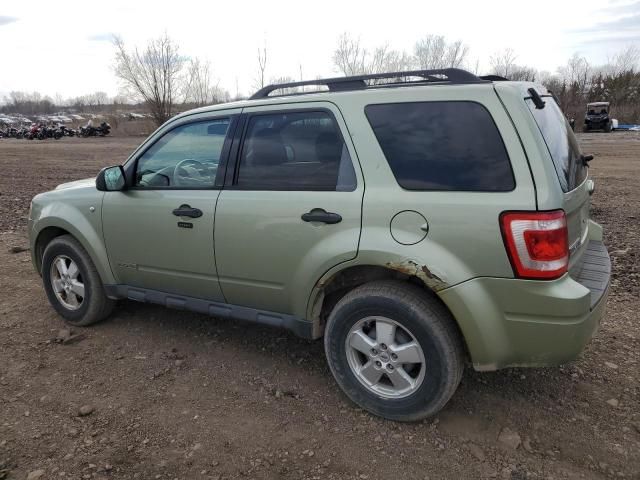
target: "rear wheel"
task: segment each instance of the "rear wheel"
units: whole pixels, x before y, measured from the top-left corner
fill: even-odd
[[[404,421],[414,421],[436,414],[453,395],[461,379],[463,368],[463,347],[452,317],[439,301],[411,284],[384,281],[367,284],[355,289],[340,300],[330,315],[325,332],[325,350],[330,368],[339,385],[351,400],[371,413],[390,419]]]
[[[42,262],[42,276],[46,293],[51,304],[58,313],[70,324],[76,326],[86,326],[104,319],[110,314],[114,306],[114,301],[106,297],[102,282],[96,269],[88,254],[78,241],[69,235],[63,235],[52,240],[45,249]]]

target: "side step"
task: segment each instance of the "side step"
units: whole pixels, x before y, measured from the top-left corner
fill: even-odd
[[[185,296],[167,293],[159,291],[123,285],[105,285],[105,294],[112,299],[127,299],[145,303],[157,304],[170,308],[195,312],[221,318],[232,319],[251,322],[290,330],[296,335],[306,339],[312,339],[312,323],[291,315],[261,310]]]

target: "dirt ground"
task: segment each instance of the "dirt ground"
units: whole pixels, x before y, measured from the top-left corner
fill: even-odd
[[[417,424],[401,424],[375,418],[355,407],[338,390],[325,363],[322,343],[303,341],[284,331],[123,301],[110,320],[88,329],[76,329],[82,336],[67,344],[56,340],[64,324],[49,305],[27,252],[11,253],[13,247],[27,247],[25,227],[30,197],[62,182],[95,175],[100,167],[122,162],[141,138],[66,139],[35,142],[0,139],[0,478],[121,479],[472,479],[476,478],[527,479],[640,478],[640,240],[640,133],[581,134],[584,152],[596,154],[591,173],[596,182],[592,215],[603,225],[614,268],[613,286],[602,328],[578,361],[553,369],[514,369],[482,374],[468,370],[450,404],[435,418]]]

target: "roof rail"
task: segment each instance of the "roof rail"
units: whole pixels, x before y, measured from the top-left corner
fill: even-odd
[[[358,90],[375,87],[411,85],[429,83],[447,83],[456,84],[483,83],[487,81],[465,70],[454,68],[447,68],[443,69],[405,71],[342,77],[276,84],[269,85],[262,88],[249,98],[251,100],[268,98],[272,92],[276,90],[314,85],[324,85],[331,91],[341,91]],[[399,81],[383,84],[367,85],[367,80],[394,79]],[[410,81],[401,79],[405,77],[420,77],[424,80]],[[318,93],[314,91],[309,93]]]
[[[508,81],[509,79],[505,77],[491,74],[491,75],[480,76],[479,78],[483,80],[492,81]]]

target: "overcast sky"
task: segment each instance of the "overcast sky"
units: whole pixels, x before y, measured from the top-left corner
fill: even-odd
[[[459,39],[470,46],[470,60],[480,59],[481,66],[487,67],[489,57],[498,50],[511,47],[518,55],[516,62],[553,72],[577,51],[595,64],[602,63],[619,49],[631,44],[640,45],[640,0],[539,0],[527,2],[517,0],[397,1],[350,1],[346,0],[304,1],[250,0],[212,1],[109,0],[105,2],[67,0],[62,3],[38,0],[25,2],[3,0],[0,6],[0,98],[11,90],[38,91],[48,95],[76,96],[101,90],[113,95],[118,94],[118,83],[112,72],[114,51],[111,39],[113,34],[121,35],[129,46],[142,45],[165,31],[178,42],[184,55],[201,57],[211,61],[215,74],[223,87],[235,95],[237,82],[240,93],[250,94],[256,77],[257,49],[266,41],[268,52],[267,77],[288,76],[299,78],[301,65],[304,78],[336,75],[330,59],[340,33],[347,32],[360,39],[367,48],[388,42],[392,48],[411,50],[416,40],[427,34],[445,35],[449,40]]]

